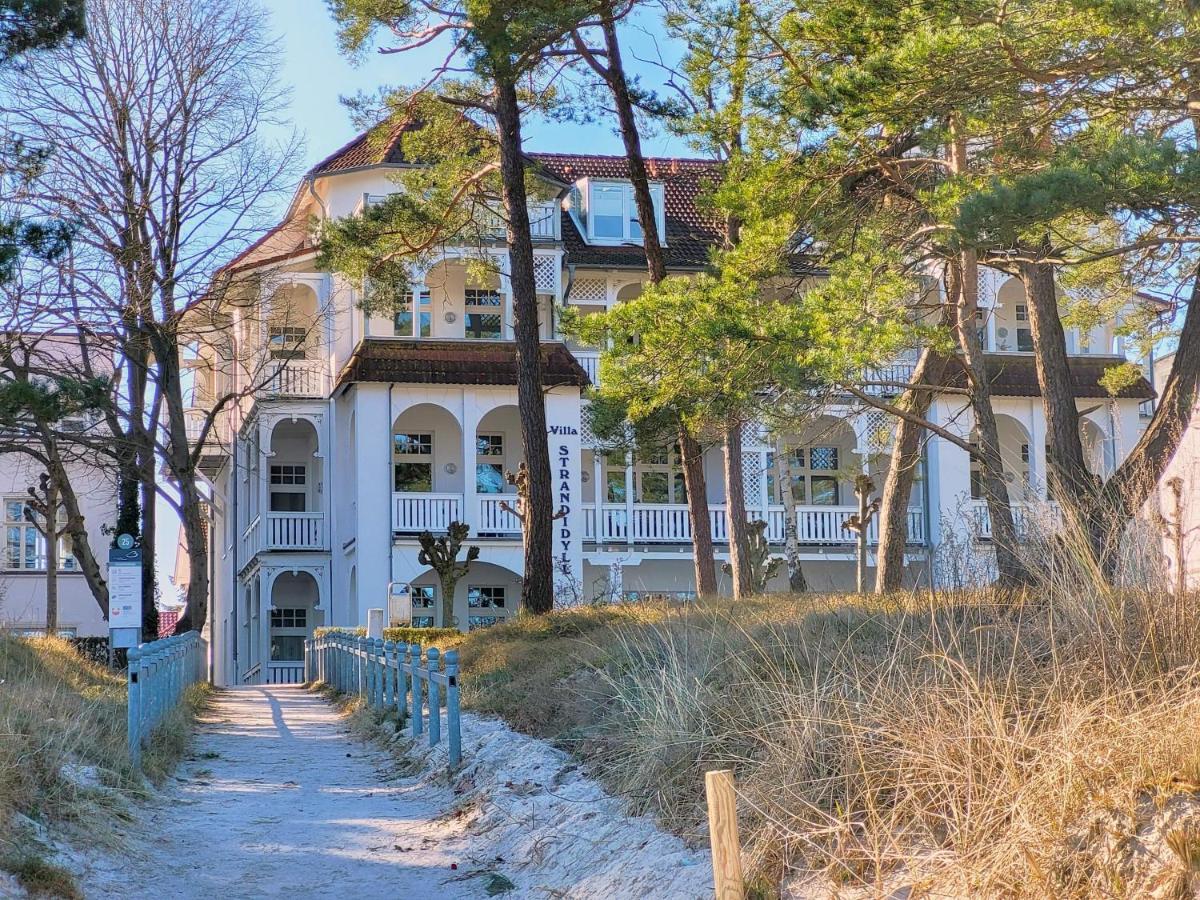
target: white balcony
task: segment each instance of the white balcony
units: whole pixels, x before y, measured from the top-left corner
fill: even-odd
[[[242,560],[247,563],[256,553],[268,551],[324,551],[329,548],[326,533],[325,516],[324,512],[284,513],[267,512],[264,516],[255,517],[247,526],[243,533],[242,544]]]
[[[691,543],[691,529],[687,506],[680,504],[607,504],[584,504],[585,541],[601,543],[666,544]],[[844,527],[846,520],[857,512],[856,506],[803,506],[798,509],[797,537],[800,545],[846,545],[855,543],[855,534]],[[767,536],[770,544],[783,545],[787,511],[783,506],[773,506],[767,512]],[[726,511],[724,505],[710,505],[709,512],[713,541],[725,544],[728,540]],[[924,513],[922,509],[908,509],[909,544],[923,544],[925,540]],[[868,538],[871,544],[878,544],[877,519],[868,529]],[[748,519],[761,518],[761,511],[749,510]]]
[[[463,520],[463,494],[398,492],[393,494],[393,532],[415,534],[425,531],[438,532],[446,532],[451,522]]]
[[[323,399],[328,396],[330,388],[330,380],[324,360],[296,359],[271,361],[256,380],[260,384],[259,395],[278,397],[316,398]]]
[[[266,513],[265,528],[261,550],[327,550],[327,543],[325,537],[325,517],[323,512],[285,513]]]
[[[1038,503],[1012,503],[1011,507],[1018,538],[1024,540],[1032,534],[1047,534],[1060,530],[1062,521],[1061,510],[1057,504],[1050,501],[1045,501]],[[990,541],[992,537],[990,517],[986,502],[982,500],[972,500],[968,511],[969,523],[976,540]]]
[[[534,240],[559,240],[561,236],[561,207],[557,201],[546,201],[544,202],[529,202],[528,209],[531,235]],[[506,232],[506,220],[500,212],[489,213],[483,224],[490,233],[499,239],[504,237]]]
[[[479,511],[477,535],[520,536],[522,529],[521,520],[512,512],[501,505],[506,504],[514,509],[517,501],[514,495],[494,496],[479,497]]]

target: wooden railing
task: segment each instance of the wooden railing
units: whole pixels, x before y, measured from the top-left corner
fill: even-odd
[[[398,492],[393,494],[393,531],[405,533],[418,533],[423,531],[446,532],[451,522],[462,520],[463,494],[416,493]]]
[[[306,669],[304,661],[272,661],[267,663],[267,676],[265,684],[298,685],[306,683]]]
[[[577,349],[571,351],[576,359],[587,374],[593,386],[599,386],[599,359],[600,355],[599,351],[593,350],[585,350]]]
[[[449,650],[442,656],[437,648],[430,647],[422,653],[420,644],[410,645],[358,636],[349,632],[327,631],[305,642],[304,678],[307,682],[328,685],[341,693],[361,696],[369,706],[384,711],[392,711],[408,722],[414,740],[427,731],[429,746],[435,746],[441,741],[443,700],[445,708],[449,766],[454,769],[462,762],[457,651]]]
[[[1040,530],[1048,532],[1061,528],[1061,510],[1055,502],[1043,501],[1036,503],[1019,502],[1011,504],[1011,507],[1018,538],[1023,540]],[[982,500],[972,500],[968,513],[973,534],[977,540],[990,541],[992,537],[990,517],[986,502]]]
[[[479,498],[479,521],[477,533],[481,535],[519,535],[522,531],[522,523],[514,513],[504,508],[502,504],[515,508],[518,501],[515,495],[501,495],[499,496],[483,496]]]
[[[600,504],[583,504],[585,540],[602,543],[665,544],[684,544],[691,542],[691,529],[687,506],[682,504]],[[846,521],[857,509],[849,506],[802,506],[797,513],[797,539],[803,545],[838,545],[854,543],[854,534],[843,526]],[[767,536],[770,544],[784,543],[787,510],[782,506],[773,506],[767,510]],[[714,542],[725,543],[729,540],[725,505],[709,505],[710,524]],[[908,511],[908,544],[923,544],[925,540],[924,511],[911,507]],[[874,522],[867,532],[870,543],[878,543],[878,524]],[[764,518],[761,510],[747,510],[747,519],[752,520]]]
[[[327,549],[324,523],[325,517],[323,512],[308,512],[304,513],[267,513],[264,541],[260,549],[271,550],[322,550]]]
[[[271,361],[261,377],[262,384],[259,393],[270,396],[324,398],[328,396],[330,385],[327,368],[323,360],[297,358],[288,360]]]

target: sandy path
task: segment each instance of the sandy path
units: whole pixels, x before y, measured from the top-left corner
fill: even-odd
[[[332,705],[298,687],[269,686],[227,690],[217,695],[200,724],[192,756],[157,802],[140,809],[138,821],[127,836],[128,850],[111,859],[90,859],[81,879],[87,897],[175,898],[201,900],[286,896],[294,898],[317,897],[393,898],[415,892],[434,897],[475,897],[484,894],[479,885],[458,880],[452,845],[462,829],[434,821],[452,807],[451,791],[388,775],[395,763],[386,751],[350,736]]]

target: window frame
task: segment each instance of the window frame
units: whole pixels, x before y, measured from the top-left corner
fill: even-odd
[[[643,241],[642,232],[637,217],[637,208],[632,182],[608,179],[588,180],[585,232],[588,243],[597,245],[639,243]],[[596,235],[596,206],[595,201],[597,189],[604,191],[615,189],[620,191],[620,210],[621,232],[620,236]],[[655,213],[656,223],[660,243],[666,246],[665,203],[665,186],[660,182],[651,182],[649,186]],[[617,218],[609,212],[603,218]]]
[[[476,493],[486,496],[496,496],[506,493],[504,475],[504,462],[506,447],[506,435],[502,432],[476,433],[476,452],[475,467]],[[494,471],[497,477],[496,484],[499,488],[495,490],[484,489],[480,476],[484,469]]]
[[[392,431],[392,447],[393,493],[432,493],[434,489],[434,472],[433,465],[435,457],[436,432]],[[400,489],[398,476],[402,466],[409,468],[425,468],[427,475],[428,490]],[[418,439],[414,443],[419,449],[415,452],[400,450],[396,439],[401,436]]]
[[[503,295],[498,289],[467,286],[464,290],[464,313],[463,320],[464,338],[472,340],[502,340],[504,335]],[[472,317],[483,317],[496,318],[495,334],[473,334],[470,325]],[[483,331],[481,327],[474,331]]]
[[[267,347],[269,358],[276,361],[283,361],[304,360],[308,358],[307,338],[310,330],[299,326],[268,324]],[[277,349],[276,342],[277,337],[282,339],[282,343]]]
[[[3,558],[0,562],[0,571],[11,573],[32,573],[45,574],[47,570],[46,538],[36,524],[24,514],[29,508],[29,497],[17,495],[2,496],[4,540]],[[58,555],[57,574],[80,573],[79,565],[71,550],[71,540],[69,535],[63,534],[58,539]],[[18,565],[13,565],[9,550],[9,534],[12,529],[18,529]],[[60,507],[55,530],[61,529],[65,524],[66,510]],[[16,519],[9,516],[10,504],[19,504],[21,511]],[[33,553],[32,564],[28,563],[29,532],[33,535]]]
[[[396,337],[413,337],[413,290],[408,290],[401,301],[403,305],[401,309],[395,312],[393,316],[393,332]],[[420,293],[417,315],[419,316],[419,331],[415,337],[425,338],[432,337],[432,305],[431,292],[429,288],[423,288]],[[407,325],[402,327],[401,322],[401,316],[407,317]]]

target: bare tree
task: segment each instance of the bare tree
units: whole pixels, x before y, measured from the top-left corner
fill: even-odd
[[[204,490],[198,468],[203,445],[216,417],[236,396],[217,398],[193,442],[188,441],[184,344],[227,341],[216,332],[232,281],[212,276],[221,263],[264,227],[267,207],[287,181],[295,145],[267,146],[258,131],[282,107],[283,95],[275,84],[276,55],[265,12],[251,0],[89,0],[86,42],[43,54],[17,76],[3,77],[3,110],[14,132],[47,138],[56,147],[32,200],[35,209],[76,223],[70,278],[82,326],[108,338],[121,366],[122,381],[106,422],[119,447],[122,523],[140,500],[144,556],[150,557],[147,591],[153,591],[153,537],[155,494],[166,497],[181,516],[192,574],[180,630],[202,628],[207,618],[208,548]],[[155,484],[159,457],[170,477],[170,491]]]

